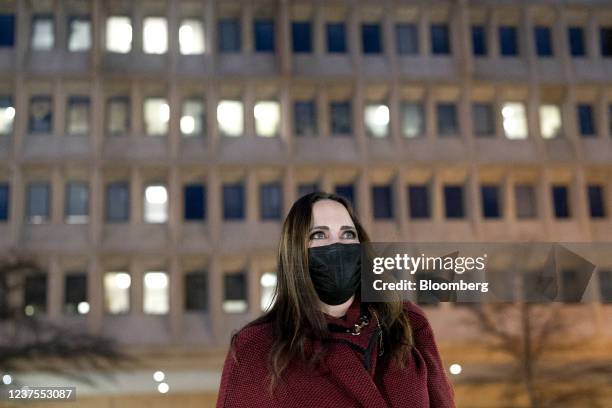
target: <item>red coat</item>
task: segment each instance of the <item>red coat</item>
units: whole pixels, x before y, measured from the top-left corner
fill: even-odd
[[[261,408],[275,407],[326,408],[353,407],[376,408],[404,407],[419,408],[423,407],[454,408],[454,391],[447,376],[436,346],[432,330],[422,309],[413,303],[407,301],[403,303],[412,325],[415,344],[406,368],[402,369],[392,363],[383,364],[383,357],[378,356],[378,329],[375,317],[356,335],[340,331],[332,332],[333,339],[330,350],[319,372],[308,371],[301,362],[294,361],[288,367],[286,383],[281,382],[273,398],[268,392],[266,364],[267,353],[272,340],[270,323],[249,327],[240,331],[236,344],[237,364],[228,353],[223,370],[216,408],[255,407]],[[348,311],[345,319],[325,315],[329,323],[342,330],[356,323],[363,311],[357,295]]]

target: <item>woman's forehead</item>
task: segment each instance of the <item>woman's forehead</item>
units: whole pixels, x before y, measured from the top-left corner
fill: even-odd
[[[342,204],[334,200],[324,199],[325,200],[320,200],[314,203],[313,208],[313,226],[322,226],[347,225],[354,226],[354,225],[348,212]]]

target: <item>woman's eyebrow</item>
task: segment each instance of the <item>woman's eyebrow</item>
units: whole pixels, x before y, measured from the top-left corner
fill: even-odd
[[[340,227],[340,230],[354,230],[355,228],[355,227],[347,225]],[[316,226],[312,228],[311,227],[311,231],[317,229],[322,229],[327,230],[331,229],[327,226]]]

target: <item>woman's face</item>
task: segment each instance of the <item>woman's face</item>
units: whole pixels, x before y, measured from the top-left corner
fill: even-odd
[[[309,247],[314,247],[328,245],[338,242],[343,243],[356,243],[360,242],[358,236],[357,231],[347,210],[342,204],[334,200],[324,199],[314,203],[312,209],[313,219],[309,235]]]

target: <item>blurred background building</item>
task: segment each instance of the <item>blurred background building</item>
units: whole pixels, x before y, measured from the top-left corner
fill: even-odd
[[[28,279],[23,294],[24,314],[42,316],[119,339],[127,349],[146,355],[151,366],[122,380],[123,392],[144,403],[166,397],[177,403],[213,404],[231,331],[256,317],[268,305],[275,282],[275,257],[282,219],[298,196],[316,189],[338,192],[351,200],[372,238],[378,241],[608,241],[612,240],[612,3],[603,0],[495,1],[362,1],[64,0],[0,0],[0,248],[16,247],[42,259],[48,273]],[[426,307],[446,365],[461,364],[464,373],[491,359],[473,345],[474,331],[460,322],[464,309],[447,303]],[[612,358],[612,262],[593,277],[593,303],[570,306],[586,312],[578,330],[596,337],[588,358]],[[460,406],[497,406],[462,383],[460,374],[453,376]],[[151,376],[158,369],[166,372],[167,395],[160,395]],[[101,391],[91,397],[101,406],[109,406],[113,393]]]

